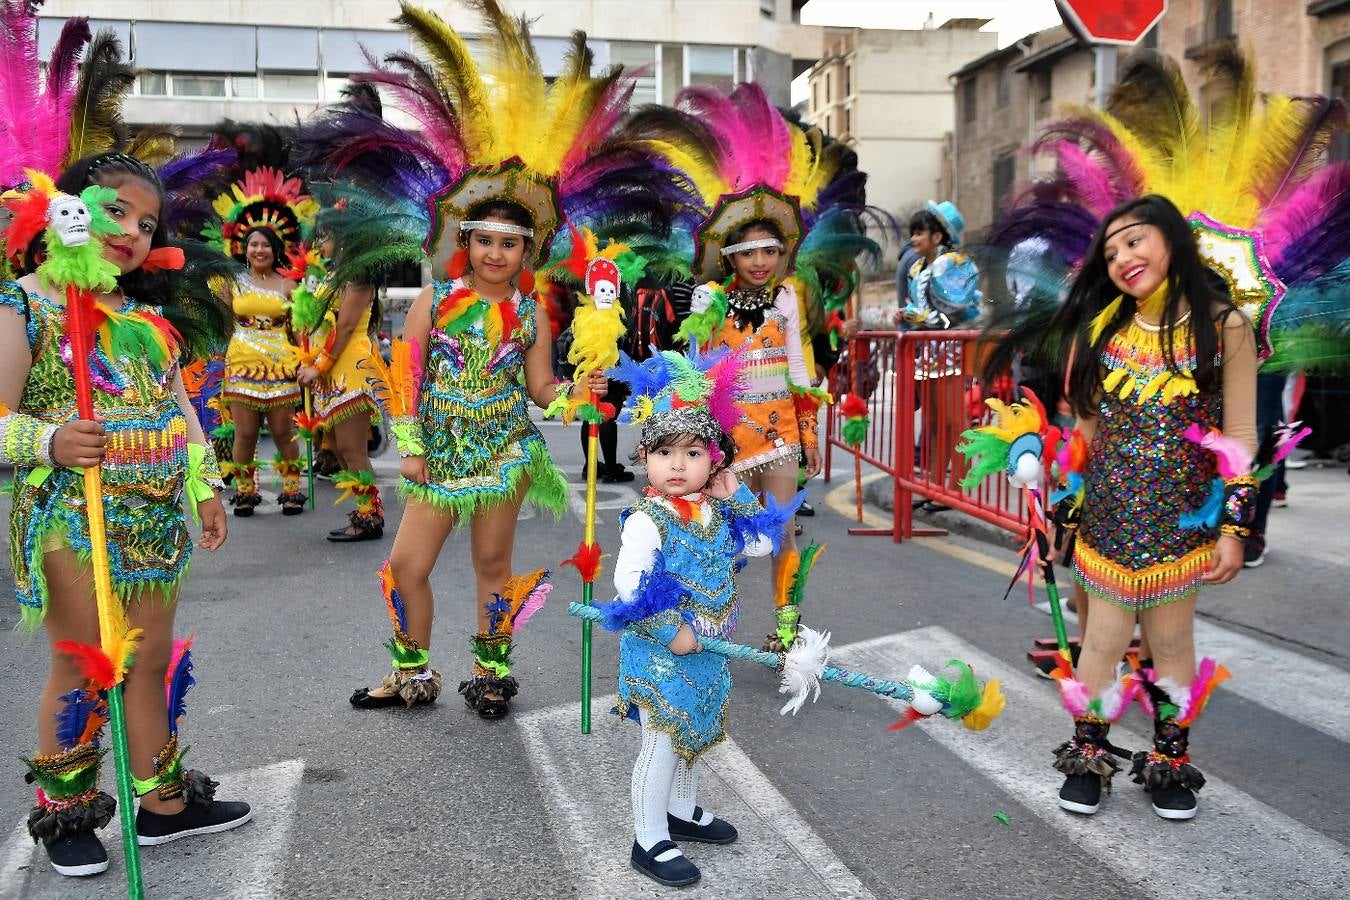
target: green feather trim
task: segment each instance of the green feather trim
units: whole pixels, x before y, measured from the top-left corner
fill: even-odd
[[[1273,347],[1273,354],[1260,365],[1263,372],[1288,372],[1304,370],[1312,374],[1325,375],[1343,374],[1350,370],[1350,331],[1339,329],[1323,324],[1308,324],[1295,329],[1272,331],[1270,337]]]
[[[958,444],[956,449],[965,455],[971,467],[967,474],[960,482],[963,488],[971,489],[977,486],[987,477],[1005,470],[1008,462],[1007,457],[1010,445],[996,435],[976,429],[968,429],[961,434],[967,443]]]
[[[482,668],[492,672],[497,678],[504,678],[510,674],[512,645],[509,635],[473,635],[470,640],[471,648],[476,661]]]
[[[501,490],[464,491],[448,498],[434,486],[417,484],[401,478],[398,491],[405,500],[421,502],[441,509],[454,516],[456,528],[480,511],[494,508],[515,496],[522,478],[529,477],[529,486],[523,502],[550,513],[558,522],[568,507],[570,492],[566,477],[551,460],[546,450],[535,441],[525,445],[529,463],[509,469],[504,476],[507,483]]]
[[[943,714],[950,719],[960,719],[979,706],[982,699],[982,689],[969,665],[957,659],[947,661],[947,667],[956,667],[962,672],[954,681],[941,676],[936,679],[936,687],[932,692],[934,696],[945,703]]]
[[[417,669],[424,668],[429,662],[429,652],[420,648],[409,638],[408,640],[411,646],[406,646],[400,642],[397,635],[389,638],[384,645],[391,658],[394,667],[398,669]]]
[[[301,285],[294,290],[290,302],[292,324],[297,333],[312,334],[322,323],[328,310],[328,303]]]
[[[851,447],[860,447],[865,440],[870,423],[869,417],[845,418],[842,429],[842,435],[845,442]]]
[[[54,801],[80,795],[97,788],[101,760],[107,749],[95,749],[85,744],[70,749],[53,760],[49,759],[41,762],[27,758],[20,758],[27,766],[33,782]],[[63,758],[70,759],[73,753],[82,764],[80,768],[67,772],[59,772],[52,769],[64,768]]]
[[[804,593],[808,579],[818,556],[825,549],[818,543],[813,541],[801,551],[799,567],[788,594],[788,603],[793,606],[799,606],[804,598]]]
[[[618,254],[613,260],[620,273],[623,283],[630,285],[636,285],[643,278],[647,265],[647,260],[639,254],[629,250]]]

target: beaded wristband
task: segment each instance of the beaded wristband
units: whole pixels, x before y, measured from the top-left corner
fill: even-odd
[[[52,445],[60,425],[19,413],[0,414],[0,459],[15,466],[44,467],[55,466]]]
[[[1219,528],[1221,534],[1246,539],[1251,533],[1251,525],[1254,520],[1259,481],[1254,475],[1244,475],[1225,480],[1223,509]]]

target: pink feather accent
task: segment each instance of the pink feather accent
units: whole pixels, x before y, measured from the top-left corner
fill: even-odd
[[[23,167],[36,169],[54,177],[62,168],[68,147],[80,52],[91,38],[87,18],[79,17],[67,20],[53,49],[44,89],[41,83],[37,38],[37,18],[29,12],[27,0],[4,0],[0,10],[0,134],[0,187],[7,187],[23,181]]]
[[[1302,242],[1315,239],[1328,216],[1343,207],[1350,192],[1350,164],[1341,163],[1327,166],[1317,172],[1291,194],[1286,202],[1272,210],[1268,210],[1256,227],[1262,234],[1266,253],[1279,272],[1283,256]]]
[[[1048,126],[1033,147],[1033,153],[1041,153],[1046,148],[1060,141],[1068,140],[1084,147],[1087,152],[1100,158],[1102,166],[1118,187],[1121,200],[1146,194],[1146,180],[1143,168],[1131,152],[1102,121],[1091,117],[1081,116],[1055,122]]]
[[[596,153],[599,144],[615,132],[628,110],[630,100],[636,84],[637,73],[626,71],[621,77],[607,87],[604,94],[593,110],[586,124],[579,133],[588,137],[571,148],[559,167],[559,181],[566,182],[579,169],[584,167]]]
[[[1307,427],[1300,428],[1301,422],[1296,421],[1291,423],[1283,423],[1276,429],[1276,446],[1271,459],[1271,465],[1277,464],[1286,458],[1301,441],[1312,433],[1311,429]]]
[[[791,155],[790,133],[787,125],[756,83],[748,82],[736,86],[729,95],[714,87],[694,86],[683,89],[677,97],[677,105],[701,121],[708,129],[718,148],[718,174],[735,190],[745,190],[757,184],[764,184],[776,190],[781,188],[787,178]]]
[[[1060,167],[1076,190],[1082,203],[1097,216],[1104,216],[1119,203],[1121,198],[1109,172],[1103,166],[1099,160],[1093,158],[1077,144],[1066,140],[1054,143],[1050,149],[1056,157]]]
[[[725,355],[715,363],[709,373],[712,383],[707,402],[709,413],[725,433],[731,433],[732,429],[741,421],[742,414],[737,402],[744,391],[742,363],[738,349]]]
[[[382,64],[366,50],[366,58],[371,70],[360,75],[359,81],[387,88],[395,96],[398,107],[418,122],[422,138],[454,177],[469,165],[469,154],[460,131],[460,116],[443,94],[436,74],[430,67],[407,54],[397,54],[394,58],[395,64],[406,71],[399,71]]]
[[[1219,475],[1225,479],[1251,474],[1253,454],[1241,444],[1223,434],[1220,430],[1213,428],[1205,429],[1197,423],[1191,423],[1182,436],[1215,454]]]
[[[549,594],[554,586],[543,578],[539,583],[531,592],[518,611],[513,621],[513,627],[516,631],[523,627],[536,612],[544,606]]]
[[[1080,716],[1085,714],[1092,698],[1086,686],[1079,680],[1068,678],[1057,679],[1060,689],[1062,702],[1066,710],[1073,716]]]

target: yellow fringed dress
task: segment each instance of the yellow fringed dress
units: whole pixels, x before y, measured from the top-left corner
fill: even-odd
[[[236,327],[227,349],[222,395],[226,403],[235,403],[262,412],[281,407],[293,407],[300,401],[301,391],[296,378],[300,360],[288,330],[289,322],[288,301],[284,294],[261,287],[244,274],[237,280],[232,301]]]

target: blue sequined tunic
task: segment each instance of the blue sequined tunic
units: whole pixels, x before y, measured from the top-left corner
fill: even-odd
[[[1204,506],[1217,470],[1209,454],[1182,434],[1191,423],[1220,428],[1223,409],[1221,390],[1200,393],[1194,381],[1195,350],[1180,333],[1173,351],[1179,359],[1176,373],[1169,369],[1159,331],[1132,323],[1112,337],[1102,351],[1103,378],[1097,425],[1084,478],[1086,491],[1074,560],[1075,575],[1090,595],[1134,611],[1178,600],[1197,590],[1211,554],[1216,534],[1212,530],[1181,528],[1180,516]]]
[[[113,587],[125,598],[138,590],[157,589],[169,593],[186,570],[192,547],[181,503],[188,463],[186,421],[173,390],[176,363],[161,371],[141,357],[110,359],[97,347],[90,362],[94,406],[107,431],[108,443],[101,470]],[[10,526],[10,557],[25,624],[35,626],[46,612],[47,591],[43,569],[43,553],[56,546],[70,546],[85,560],[91,552],[81,472],[61,466],[45,470],[22,466],[15,470]],[[32,363],[18,411],[48,422],[64,423],[76,418],[74,381],[68,362],[64,307],[13,282],[0,282],[0,305],[17,311],[25,320]],[[139,307],[129,297],[119,312],[127,315]]]
[[[525,352],[537,338],[535,298],[517,293],[513,299],[520,324],[496,346],[490,343],[479,320],[454,336],[434,327],[430,334],[427,363],[419,403],[419,417],[424,436],[429,483],[423,486],[403,478],[399,490],[404,496],[454,511],[462,522],[480,508],[505,501],[514,494],[523,476],[531,480],[525,500],[558,516],[566,508],[567,480],[550,458],[545,441],[528,414],[529,400],[523,382]],[[439,281],[434,284],[433,308],[460,285],[459,281]]]
[[[733,575],[737,549],[731,519],[762,511],[745,488],[728,501],[706,499],[712,510],[706,525],[698,521],[683,522],[667,505],[647,496],[623,513],[622,522],[635,512],[641,511],[653,520],[662,539],[655,570],[667,573],[679,584],[679,609],[667,609],[632,624],[621,633],[617,712],[634,717],[638,706],[648,714],[646,726],[670,734],[675,753],[691,764],[705,751],[722,742],[731,678],[727,659],[707,651],[678,655],[667,648],[682,623],[689,623],[700,636],[730,639],[740,612]]]

